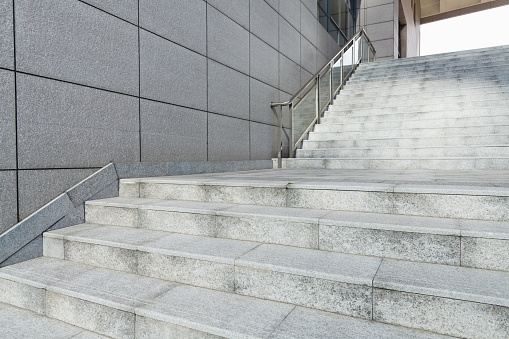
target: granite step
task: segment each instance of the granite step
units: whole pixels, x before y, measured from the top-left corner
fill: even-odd
[[[460,147],[456,146],[412,147],[401,146],[399,147],[389,147],[381,143],[377,147],[367,148],[356,147],[352,148],[336,148],[314,149],[298,149],[296,152],[296,157],[301,158],[390,158],[431,158],[460,157],[499,158],[509,156],[509,143],[505,145],[492,145],[464,146]]]
[[[349,102],[353,100],[361,99],[372,102],[385,102],[388,100],[399,100],[412,99],[416,97],[421,98],[437,98],[437,94],[440,93],[440,98],[463,97],[482,97],[483,94],[496,95],[509,97],[509,91],[506,86],[501,85],[497,86],[488,84],[484,85],[480,84],[477,86],[467,86],[455,89],[445,88],[437,88],[423,87],[423,90],[417,93],[411,89],[403,90],[391,93],[390,88],[386,91],[382,92],[377,91],[376,93],[370,92],[363,92],[361,93],[347,89],[342,90],[340,95],[336,97],[334,104],[341,104]]]
[[[442,336],[417,330],[310,309],[289,304],[191,286],[57,259],[44,257],[0,269],[0,284],[6,293],[0,295],[1,302],[30,310],[36,313],[115,338],[223,337],[228,338],[284,338],[335,337],[340,330],[345,338],[433,338],[442,338]],[[469,296],[470,299],[488,298],[498,291],[494,288],[481,295]],[[497,334],[496,330],[489,328],[488,334]]]
[[[456,110],[467,109],[499,107],[506,107],[506,110],[509,102],[509,98],[503,99],[492,99],[488,97],[485,100],[478,98],[476,100],[466,101],[455,100],[453,99],[442,102],[438,99],[435,101],[427,99],[420,100],[416,98],[411,101],[406,100],[403,104],[396,102],[387,102],[383,103],[375,102],[352,102],[339,105],[330,105],[327,110],[328,112],[339,111],[353,111],[371,109],[376,109],[380,111],[385,110],[396,110],[406,112],[425,111],[430,112],[440,110]]]
[[[440,105],[456,104],[468,108],[468,105],[477,102],[487,103],[487,105],[494,104],[498,101],[500,102],[499,106],[509,101],[509,93],[479,93],[476,95],[456,95],[433,97],[415,95],[410,102],[408,98],[394,98],[394,96],[390,98],[383,98],[386,100],[373,101],[375,100],[352,100],[335,103],[330,110],[334,110],[341,109],[348,110],[366,108],[389,107],[401,107],[426,105],[432,107]]]
[[[466,136],[474,134],[505,134],[509,129],[509,124],[496,124],[492,125],[487,125],[475,126],[475,125],[459,127],[451,126],[447,126],[439,128],[433,127],[403,128],[386,129],[356,130],[350,130],[338,132],[322,132],[318,131],[309,133],[309,137],[308,140],[316,141],[342,139],[383,138],[400,138],[423,137],[437,137],[449,135],[461,135]]]
[[[442,136],[414,138],[409,137],[403,138],[392,138],[388,137],[384,138],[364,138],[355,140],[342,138],[340,139],[316,141],[310,140],[304,140],[302,144],[302,149],[315,149],[338,148],[351,148],[355,147],[366,148],[379,147],[383,145],[386,147],[441,147],[462,145],[467,146],[475,146],[491,144],[497,145],[504,144],[509,144],[509,134],[488,134],[486,135],[476,135]]]
[[[45,254],[60,258],[78,257],[80,262],[93,264],[107,268],[115,268],[102,265],[120,265],[128,272],[148,256],[134,260],[137,254],[129,254],[130,260],[126,260],[127,264],[120,264],[118,259],[108,259],[109,251],[103,246],[119,246],[125,250],[115,252],[115,256],[126,255],[126,251],[141,251],[145,253],[182,252],[182,247],[167,247],[164,242],[184,242],[191,249],[202,243],[206,252],[229,245],[232,252],[219,251],[219,254],[232,260],[255,244],[276,244],[341,253],[454,265],[509,271],[509,258],[503,254],[509,249],[509,223],[501,222],[422,217],[384,214],[253,206],[233,206],[224,210],[205,209],[202,203],[187,203],[188,213],[170,206],[164,209],[149,202],[143,206],[109,201],[102,204],[90,205],[87,214],[95,222],[45,234]],[[94,244],[100,249],[95,250],[86,245],[71,247],[70,241]],[[132,224],[132,218],[121,217],[138,213],[138,223]],[[201,209],[191,209],[193,204]]]
[[[497,55],[506,55],[509,51],[509,46],[498,46],[489,48],[477,49],[457,52],[445,53],[425,56],[377,61],[376,63],[360,64],[365,69],[369,69],[381,67],[396,67],[401,68],[418,65],[427,64],[431,64],[439,62],[453,62],[455,63],[462,60],[469,60],[473,63],[490,58],[497,58]]]
[[[478,178],[480,185],[461,184],[437,185],[432,182],[420,184],[410,181],[405,182],[402,177],[390,182],[379,181],[379,175],[383,175],[384,171],[358,171],[359,177],[353,182],[345,182],[341,180],[341,172],[336,172],[338,177],[324,182],[322,177],[306,178],[302,179],[284,176],[289,172],[282,171],[255,173],[229,177],[221,176],[193,176],[129,179],[120,180],[120,195],[125,197],[172,200],[181,200],[252,205],[350,211],[438,217],[503,221],[509,221],[509,190],[506,183],[488,183],[482,187],[483,178]],[[284,159],[283,163],[288,169],[295,164],[297,168],[333,168],[348,165],[349,159]],[[468,162],[479,162],[475,159],[452,159],[455,169],[464,161],[465,168],[473,165]],[[420,162],[439,162],[446,159],[416,159]],[[490,171],[473,171],[481,175],[490,175]],[[399,158],[393,161],[404,164],[407,160]],[[509,159],[497,159],[506,163]],[[321,171],[314,171],[318,176]],[[411,158],[410,162],[417,161]]]
[[[334,158],[299,158],[283,159],[283,169],[314,169],[359,170],[390,170],[394,169],[407,170],[441,170],[454,171],[477,170],[506,170],[509,166],[509,157],[499,158],[474,158],[472,157],[460,158],[385,158],[375,157],[377,158],[344,158],[340,159]],[[277,162],[274,166],[277,166]]]
[[[507,115],[479,117],[450,117],[434,119],[432,118],[424,119],[426,118],[402,120],[391,120],[387,119],[383,121],[369,122],[358,121],[353,117],[343,122],[332,122],[329,120],[324,121],[319,124],[315,125],[314,132],[335,132],[363,130],[370,130],[412,128],[432,128],[455,127],[465,127],[485,125],[509,125],[509,111]]]
[[[459,118],[469,119],[474,118],[484,119],[484,118],[508,115],[506,107],[498,106],[500,107],[476,109],[452,110],[446,110],[430,112],[431,111],[424,111],[408,113],[394,112],[390,110],[384,112],[380,110],[375,110],[371,109],[367,110],[351,111],[353,110],[345,111],[338,110],[334,111],[325,111],[324,115],[321,120],[321,124],[330,123],[366,122],[383,122],[386,120],[396,121],[417,120],[422,120],[423,118],[436,119]]]
[[[371,68],[363,67],[358,69],[362,69],[361,74],[356,74],[351,78],[360,79],[368,79],[372,77],[388,77],[403,76],[417,74],[435,75],[460,74],[482,75],[488,73],[494,73],[497,69],[509,67],[508,57],[509,59],[509,52],[504,55],[502,55],[475,63],[467,60],[448,64],[431,63],[419,64],[415,64],[411,66],[401,67],[391,67],[387,65],[386,67],[375,67]]]

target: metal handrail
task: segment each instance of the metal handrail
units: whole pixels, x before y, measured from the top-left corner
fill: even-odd
[[[361,56],[354,66],[353,60],[354,54],[352,49],[352,67],[346,76],[343,76],[343,68],[342,66],[344,53],[360,39],[363,37],[365,38],[368,46],[372,53],[374,58],[376,51],[374,47],[363,28],[361,28],[356,33],[334,56],[334,57],[325,64],[292,98],[284,102],[270,102],[271,109],[275,110],[276,107],[279,107],[280,115],[275,112],[278,117],[279,123],[279,130],[278,135],[279,139],[278,162],[278,168],[282,168],[282,151],[283,147],[282,138],[282,106],[289,106],[291,120],[293,109],[297,108],[302,101],[315,85],[316,97],[316,116],[296,142],[292,142],[290,150],[290,157],[292,157],[296,149],[316,123],[319,123],[321,115],[332,102],[337,93],[342,89],[345,82],[353,72],[355,68],[362,60],[362,43],[360,47]],[[330,70],[330,95],[329,100],[321,109],[319,106],[319,92],[321,74],[326,73]],[[341,82],[337,89],[334,90],[332,84],[332,66],[341,60]],[[295,101],[300,97],[302,98],[295,105]],[[369,52],[368,54],[368,63],[369,61]]]

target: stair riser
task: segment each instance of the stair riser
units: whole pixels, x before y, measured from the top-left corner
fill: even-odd
[[[462,87],[475,87],[498,86],[506,84],[509,79],[509,76],[502,75],[479,78],[474,79],[470,78],[446,79],[441,78],[431,79],[417,79],[415,80],[411,78],[403,79],[398,79],[383,81],[350,81],[346,83],[345,90],[371,92],[378,91],[383,89],[396,91],[400,89],[408,88],[427,91],[435,87],[437,91],[441,91],[443,87],[448,91]]]
[[[301,158],[297,159],[291,159],[283,164],[283,168],[306,168],[329,169],[384,169],[391,170],[395,169],[406,170],[413,170],[417,169],[422,170],[506,170],[509,166],[509,159],[489,159],[491,158],[477,159],[468,158],[466,159],[312,159]],[[457,217],[461,217],[459,213]]]
[[[258,186],[255,194],[251,195],[252,188],[247,187],[161,184],[147,183],[140,184],[140,197],[147,198],[218,202],[270,206],[309,208],[317,209],[353,211],[423,216],[488,220],[494,220],[498,221],[509,220],[509,197],[499,196],[444,194],[426,194],[368,191],[348,191],[295,188],[291,186],[271,187],[263,188]],[[302,168],[342,168],[341,164],[348,164],[349,160],[303,159],[284,159],[284,165],[288,168],[293,165]],[[410,164],[414,162],[440,163],[440,160],[409,160]],[[392,161],[376,160],[370,160],[374,163],[389,163]],[[462,163],[458,160],[454,160],[455,166]],[[394,162],[405,162],[405,160],[398,160]],[[495,211],[492,206],[499,206]],[[362,160],[354,163],[362,163]]]
[[[385,97],[391,96],[397,98],[413,98],[417,96],[424,97],[450,96],[465,95],[478,95],[483,92],[490,93],[507,93],[507,88],[500,82],[497,83],[490,83],[466,84],[462,85],[458,84],[450,84],[445,87],[429,86],[425,84],[417,85],[410,84],[404,87],[391,87],[383,86],[375,88],[373,91],[364,91],[360,89],[345,87],[336,98],[336,100],[344,100],[348,102],[353,99],[364,99],[367,101],[379,99],[383,101]]]
[[[500,134],[507,133],[509,126],[505,125],[496,125],[494,126],[481,126],[477,127],[473,126],[456,128],[458,127],[442,128],[411,129],[389,130],[379,130],[357,131],[327,132],[314,132],[309,134],[309,140],[318,141],[324,140],[347,139],[376,138],[385,137],[383,138],[418,137],[426,137],[454,135],[490,134]]]
[[[393,130],[409,128],[409,129],[426,128],[456,128],[486,125],[509,125],[509,114],[506,116],[501,116],[477,118],[464,118],[432,119],[426,119],[398,121],[374,122],[355,122],[353,118],[351,122],[343,124],[339,123],[333,123],[329,121],[323,121],[322,123],[315,125],[314,132],[337,132],[356,131],[385,130]]]
[[[489,135],[485,136],[451,137],[419,138],[385,139],[369,139],[347,140],[312,141],[304,140],[302,149],[310,149],[343,148],[351,148],[358,147],[362,148],[379,147],[383,146],[386,147],[448,147],[460,145],[470,146],[481,145],[492,145],[509,144],[509,135],[502,135],[498,136],[494,135]]]
[[[400,158],[424,158],[447,157],[507,157],[509,154],[509,147],[487,147],[479,148],[426,148],[422,149],[402,148],[384,148],[382,144],[376,148],[367,150],[359,149],[347,149],[343,150],[333,149],[308,150],[304,149],[297,150],[297,157],[300,158]]]
[[[377,112],[370,111],[367,115],[362,115],[362,112],[349,114],[338,111],[327,111],[322,119],[322,123],[334,123],[365,122],[384,122],[388,120],[393,121],[421,120],[428,119],[440,119],[451,118],[466,119],[473,118],[484,119],[490,117],[497,117],[504,116],[507,111],[505,107],[497,107],[499,108],[487,109],[480,109],[458,110],[427,112],[401,113]]]
[[[402,67],[398,68],[390,67],[383,67],[367,69],[362,68],[362,72],[357,71],[352,77],[354,79],[368,79],[376,77],[385,78],[393,77],[420,74],[429,75],[459,75],[457,74],[475,76],[489,74],[494,74],[498,70],[506,68],[509,66],[508,60],[509,56],[506,57],[494,59],[477,64],[472,64],[468,62],[440,67],[434,64],[422,65],[411,67]]]
[[[447,81],[456,80],[475,79],[479,80],[488,79],[497,79],[501,75],[500,70],[509,67],[509,64],[500,64],[500,65],[487,68],[482,68],[470,70],[466,70],[463,68],[457,68],[444,70],[434,69],[417,69],[407,72],[392,72],[385,70],[380,70],[377,72],[369,73],[357,71],[352,77],[348,79],[348,83],[374,83],[387,82],[410,78],[422,82],[443,79]]]
[[[505,93],[478,93],[475,95],[430,97],[422,97],[419,95],[415,95],[411,98],[399,97],[395,95],[391,97],[381,97],[377,100],[365,100],[361,99],[345,100],[340,101],[336,100],[333,106],[339,106],[340,109],[348,109],[348,107],[378,107],[386,105],[395,106],[409,106],[409,101],[410,99],[413,105],[430,105],[456,103],[459,104],[470,102],[499,101],[504,102],[509,101],[509,92]],[[355,104],[356,101],[360,102]]]
[[[334,105],[341,106],[350,102],[353,100],[360,100],[372,102],[378,102],[383,103],[389,101],[401,101],[419,99],[443,99],[443,100],[460,98],[463,100],[469,100],[477,96],[481,100],[485,98],[485,95],[496,95],[505,99],[509,98],[509,92],[504,88],[499,88],[492,86],[485,86],[487,87],[467,88],[463,88],[455,90],[441,91],[438,97],[436,89],[432,89],[429,91],[422,91],[418,93],[410,90],[404,92],[394,93],[383,95],[379,92],[375,93],[358,93],[351,91],[344,90],[339,94],[334,101]]]
[[[396,109],[399,111],[405,111],[409,112],[422,111],[453,110],[495,107],[509,107],[509,99],[488,99],[486,100],[474,100],[470,101],[450,100],[445,100],[445,102],[439,102],[441,101],[434,102],[431,100],[417,100],[411,104],[402,105],[398,105],[398,103],[389,102],[384,105],[381,103],[368,103],[370,102],[355,104],[347,104],[340,106],[333,105],[328,108],[328,111],[342,111],[344,112],[362,110],[372,109],[389,110]]]
[[[441,112],[445,114],[449,112],[468,111],[467,113],[474,110],[478,110],[481,112],[487,110],[496,110],[501,113],[500,115],[507,114],[507,106],[498,104],[496,101],[488,101],[483,104],[478,102],[466,103],[462,105],[449,104],[449,105],[442,104],[429,106],[425,105],[415,106],[406,106],[402,107],[398,106],[381,107],[373,108],[360,108],[352,110],[352,109],[340,108],[336,106],[330,106],[327,112],[327,116],[333,116],[337,115],[342,116],[348,115],[355,116],[376,115],[399,114],[417,113],[434,114]]]
[[[474,56],[467,58],[446,57],[436,58],[433,60],[426,59],[426,57],[421,57],[417,60],[415,59],[405,63],[403,59],[397,60],[393,60],[374,63],[361,63],[358,67],[358,69],[362,69],[363,72],[376,72],[377,70],[384,69],[393,71],[404,71],[423,68],[440,70],[444,68],[464,67],[473,68],[483,67],[484,65],[488,66],[493,63],[506,63],[509,57],[509,53],[507,51],[496,55],[484,55],[481,59],[481,57]]]
[[[496,50],[493,49],[489,51],[473,51],[450,54],[438,55],[422,56],[418,58],[405,58],[394,60],[378,61],[374,63],[364,63],[359,66],[365,70],[382,67],[387,68],[393,67],[398,68],[415,67],[419,65],[435,65],[438,63],[443,66],[445,62],[449,64],[454,63],[454,64],[462,62],[474,64],[480,60],[503,58],[509,53],[508,49],[504,47]]]

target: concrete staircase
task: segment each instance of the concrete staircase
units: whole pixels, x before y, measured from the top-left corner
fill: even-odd
[[[449,98],[456,97],[461,104],[442,99],[425,80],[418,81],[418,95],[411,91],[411,83],[400,87],[383,72],[419,79],[417,69],[435,66],[437,57],[393,61],[363,66],[341,95],[361,98],[339,112],[332,106],[297,158],[284,162],[287,167],[309,166],[322,168],[269,170],[154,178],[126,179],[120,180],[120,197],[86,202],[86,224],[44,233],[44,257],[0,269],[0,338],[50,337],[58,330],[61,338],[369,338],[509,338],[509,163],[503,151],[507,135],[485,126],[504,126],[500,119],[509,111],[505,105],[503,71],[489,73],[487,63],[503,61],[507,48],[497,48],[492,55],[485,50],[441,56],[453,70],[476,56],[480,59],[478,78],[495,76],[500,86],[488,86],[489,81],[468,81],[472,86],[453,92],[451,85],[437,87]],[[474,109],[481,101],[475,86],[489,87],[482,108]],[[431,137],[423,131],[441,130],[440,138]],[[425,153],[431,147],[443,149],[440,155]],[[310,140],[319,136],[336,135],[337,139]],[[469,136],[467,121],[479,132]],[[380,100],[367,86],[379,87]],[[379,76],[379,83],[361,80]],[[436,78],[429,70],[421,78]],[[340,130],[318,131],[338,125]],[[355,96],[354,86],[364,90]],[[492,121],[483,127],[476,121]],[[380,160],[376,151],[387,153]],[[462,133],[448,132],[457,127]],[[410,106],[410,100],[422,100]],[[409,98],[400,97],[406,90]],[[18,319],[13,326],[13,313]]]
[[[372,64],[361,64],[338,97],[325,113],[320,124],[316,125],[295,155],[299,159],[291,159],[285,162],[286,168],[387,169],[438,169],[447,170],[470,169],[509,169],[509,46],[501,47],[417,58],[403,59]]]

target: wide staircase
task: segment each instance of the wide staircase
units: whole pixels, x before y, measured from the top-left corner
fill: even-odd
[[[86,224],[44,233],[44,257],[0,269],[0,337],[41,338],[47,337],[78,338],[330,338],[509,338],[509,92],[509,47],[361,65],[293,159],[284,159],[287,169],[121,180],[119,198],[90,201],[86,203]]]
[[[350,169],[368,168],[375,169],[436,169],[451,170],[474,169],[509,169],[509,46],[495,48],[367,64],[361,64],[344,89],[327,111],[296,153],[296,157],[303,160],[290,160],[287,167]]]

